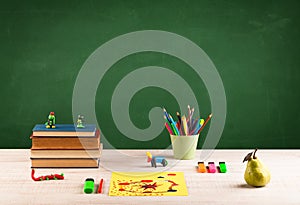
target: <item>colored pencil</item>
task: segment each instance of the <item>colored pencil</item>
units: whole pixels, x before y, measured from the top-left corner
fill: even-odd
[[[164,114],[169,122],[171,122],[168,114],[165,108],[163,108],[163,110]]]
[[[201,127],[202,127],[200,123],[199,123],[197,127],[194,132],[194,134],[198,134]]]
[[[171,125],[173,125],[175,133],[177,134],[175,135],[180,135],[178,128],[177,129],[176,124],[171,115],[169,113],[169,117],[171,121]]]
[[[201,129],[199,127],[201,126],[199,122],[201,120],[199,119],[195,119],[193,123],[193,124],[190,129],[190,133],[188,134],[193,135],[197,133],[196,130],[199,131],[197,130],[198,128]]]
[[[170,134],[173,135],[172,129],[168,123],[166,121],[165,126]]]
[[[191,110],[190,105],[186,106],[188,107],[188,118],[190,116],[191,112]]]
[[[182,116],[182,122],[184,130],[183,128],[184,131],[184,134],[187,135],[189,134],[188,127],[185,115]]]
[[[205,121],[204,124],[203,124],[198,132],[199,134],[201,132],[211,118],[212,116],[212,114],[210,114]]]
[[[176,113],[178,120],[179,124],[181,124],[181,117],[179,112],[176,112]]]
[[[195,130],[196,129],[198,122],[199,124],[199,119],[192,119],[192,123],[190,129],[189,130]],[[190,131],[190,132],[191,132],[192,131]]]
[[[175,125],[172,123],[171,122],[171,127],[173,131],[174,135],[178,135],[177,131],[175,130],[177,129],[176,125]],[[176,128],[175,129],[175,127],[176,127]]]
[[[169,121],[166,117],[165,115],[164,118],[166,122],[166,123],[171,130],[171,132],[168,130],[170,133],[171,134],[173,134],[171,135],[175,134],[174,130],[171,123]],[[167,127],[167,129],[168,129],[168,128]]]
[[[194,108],[193,109],[192,107],[191,112],[190,118],[191,120],[194,113]]]
[[[177,125],[180,135],[182,135],[183,134],[182,129],[181,117],[179,112],[176,112],[177,117],[178,119],[178,123],[177,121],[178,127]]]
[[[198,126],[197,124],[196,127],[194,134],[198,134],[199,129],[203,126],[204,122],[204,119],[199,119],[198,123],[199,122]]]
[[[189,123],[190,119],[191,111],[190,105],[188,105],[188,114],[186,118],[187,125],[189,126],[189,125],[190,121]]]
[[[176,125],[179,131],[179,134],[182,135],[183,135],[182,128],[181,129],[181,124],[178,122],[177,121]]]

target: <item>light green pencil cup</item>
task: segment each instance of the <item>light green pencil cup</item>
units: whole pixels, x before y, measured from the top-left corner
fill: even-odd
[[[170,135],[171,139],[174,157],[174,158],[178,159],[187,160],[194,159],[195,155],[195,152],[197,148],[197,146],[199,135],[178,136],[174,135]]]

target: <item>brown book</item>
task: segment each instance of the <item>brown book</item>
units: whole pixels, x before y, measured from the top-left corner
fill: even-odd
[[[99,166],[99,159],[95,158],[96,159],[90,158],[92,159],[78,159],[75,158],[71,159],[33,159],[31,160],[32,168],[98,168]]]
[[[32,142],[32,149],[53,149],[51,150],[60,149],[99,149],[100,147],[100,132],[101,131],[97,130],[95,136],[91,137],[64,137],[50,136],[46,137],[42,136],[31,136]]]
[[[100,149],[90,150],[31,150],[31,159],[45,159],[49,158],[54,159],[69,159],[74,158],[81,159],[96,158],[100,158],[101,154],[102,147],[102,143]]]

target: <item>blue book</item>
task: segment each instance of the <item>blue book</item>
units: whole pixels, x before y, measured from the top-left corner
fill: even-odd
[[[37,124],[33,129],[33,136],[48,136],[61,137],[66,136],[64,137],[71,136],[94,137],[96,132],[96,125],[92,124],[88,124],[83,128],[77,128],[76,125],[72,124],[57,124],[56,123],[55,128],[45,128],[47,127],[43,124]]]

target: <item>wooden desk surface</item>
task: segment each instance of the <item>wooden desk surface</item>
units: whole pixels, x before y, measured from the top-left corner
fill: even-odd
[[[152,168],[146,161],[145,150],[103,150],[101,161],[101,167],[98,169],[36,169],[36,176],[58,173],[65,173],[65,180],[36,182],[31,179],[30,158],[30,151],[26,149],[2,149],[0,152],[0,160],[1,166],[0,175],[1,179],[0,198],[0,204],[139,204],[212,204],[295,204],[300,204],[300,150],[258,150],[257,155],[268,167],[272,174],[270,183],[266,187],[260,188],[253,188],[245,184],[243,177],[246,163],[242,163],[244,156],[253,150],[215,150],[209,155],[205,155],[206,152],[198,150],[197,155],[194,160],[188,160],[178,161],[172,158],[172,150],[150,150],[153,155],[165,155],[169,163],[167,167]],[[112,197],[108,196],[110,179],[112,171],[143,171],[147,172],[156,171],[180,171],[184,172],[189,195],[185,196],[163,197]],[[197,173],[195,167],[200,160],[205,162],[212,161],[216,163],[220,161],[225,161],[228,169],[228,173],[222,174]],[[100,178],[104,179],[104,194],[84,194],[82,190],[85,179],[89,177],[95,178],[95,184],[99,184]]]

